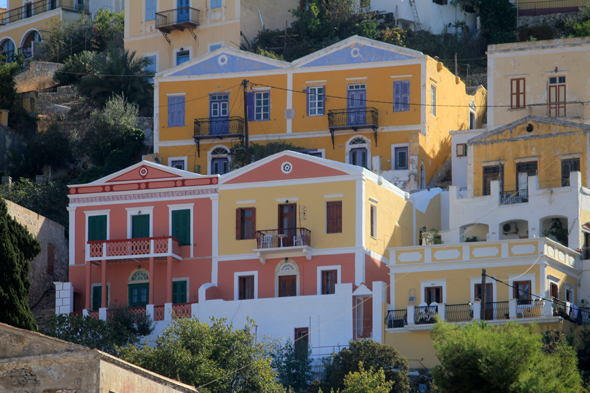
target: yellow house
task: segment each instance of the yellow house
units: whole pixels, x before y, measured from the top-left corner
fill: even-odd
[[[528,116],[551,117],[579,123],[590,124],[590,101],[587,54],[590,49],[590,37],[535,41],[493,45],[488,46],[488,126],[491,128],[504,125]],[[546,5],[552,4],[546,1]]]
[[[162,158],[162,163],[204,174],[226,173],[231,167],[230,148],[245,141],[245,123],[248,123],[250,143],[286,142],[298,147],[307,154],[360,166],[379,173],[387,180],[406,190],[427,187],[450,163],[450,130],[481,127],[486,97],[485,89],[479,88],[472,94],[467,94],[463,83],[437,61],[416,51],[354,36],[291,63],[280,61],[233,49],[224,47],[157,75],[155,79],[155,130],[154,151]]]
[[[15,55],[22,54],[26,59],[36,56],[39,50],[37,42],[42,42],[52,22],[58,20],[78,18],[82,13],[90,13],[89,0],[42,0],[38,1],[8,0],[8,9],[0,14],[0,54],[5,54],[8,60],[13,59]]]
[[[283,29],[294,19],[288,10],[299,7],[299,0],[276,0],[271,2],[262,0],[151,0],[125,0],[125,9],[133,11],[125,13],[125,48],[152,60],[152,70],[156,72],[164,71],[223,46],[239,48],[242,43],[248,45],[261,29]]]

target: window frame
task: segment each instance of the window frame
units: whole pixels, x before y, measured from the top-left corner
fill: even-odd
[[[256,207],[241,207],[236,209],[236,240],[249,240],[256,239]],[[243,237],[244,213],[247,211],[252,211],[252,219],[251,217],[252,225],[252,237]]]
[[[431,93],[430,97],[431,111],[431,115],[432,115],[436,117],[437,115],[437,87],[435,84],[431,83]]]
[[[526,78],[510,78],[510,109],[524,109],[526,106]],[[522,92],[520,89],[520,83],[522,80]]]
[[[174,204],[168,205],[169,215],[169,236],[173,236],[173,223],[172,221],[173,211],[182,210],[189,210],[190,218],[190,243],[181,247],[190,246],[190,254],[192,258],[194,254],[194,247],[191,246],[194,240],[194,203],[187,204]]]
[[[190,61],[192,56],[192,52],[191,48],[186,48],[182,47],[174,50],[174,62],[175,66],[180,66],[178,65],[184,64]],[[180,53],[184,53],[185,51],[188,55],[188,59],[185,61],[181,63],[178,63],[178,57]]]
[[[144,206],[140,207],[134,207],[126,208],[127,214],[127,231],[128,239],[132,239],[132,217],[139,215],[139,212],[147,212],[141,215],[149,214],[150,218],[149,231],[149,237],[152,238],[153,236],[153,226],[154,228],[153,221],[154,216],[153,214],[154,206]]]
[[[258,299],[258,271],[250,271],[246,272],[234,272],[234,300],[249,300]],[[251,299],[241,299],[240,288],[240,279],[243,277],[250,277],[253,276],[253,286],[254,284],[253,293],[254,297]]]
[[[371,238],[376,239],[377,239],[377,206],[374,204],[370,204],[370,234]]]
[[[264,90],[260,91],[254,91],[253,102],[254,100],[254,106],[253,121],[270,121],[271,105],[271,94],[270,90]],[[261,115],[260,119],[257,118],[258,114],[257,112],[258,104],[257,106],[258,99],[258,95],[262,95],[261,102],[261,111],[260,115]],[[268,94],[268,111],[265,119],[265,113],[264,111],[265,105],[263,104],[264,100],[264,94]]]
[[[334,286],[335,294],[337,290],[335,286],[342,283],[342,274],[341,270],[342,270],[340,265],[332,265],[330,266],[318,266],[317,271],[317,295],[320,296],[324,295],[323,292],[323,271],[336,271],[336,280]]]
[[[512,298],[517,300],[517,304],[531,304],[534,294],[532,284],[532,280],[521,280],[517,281],[513,281],[512,284],[513,293],[512,294]],[[528,284],[529,288],[529,292],[527,293],[523,290],[524,298],[520,298],[519,295],[520,291],[519,286],[521,284]]]
[[[482,196],[489,195],[491,195],[491,182],[490,185],[490,189],[488,190],[486,186],[486,175],[493,175],[490,173],[486,174],[486,169],[490,168],[494,168],[497,167],[498,169],[498,175],[499,179],[495,179],[500,181],[500,193],[503,194],[503,171],[503,165],[501,164],[496,164],[498,165],[494,165],[482,166]]]
[[[325,94],[325,85],[319,85],[317,86],[309,86],[307,89],[307,116],[312,117],[325,116],[325,103],[326,99]],[[311,107],[312,102],[316,104],[316,114],[311,113],[312,108]],[[313,90],[318,90],[323,89],[321,94],[310,92]],[[321,103],[321,113],[318,111]],[[312,97],[315,97],[316,99],[312,101]]]
[[[411,89],[411,80],[399,80],[393,82],[393,112],[403,112],[410,111]],[[396,85],[400,86],[399,87],[399,97],[396,93]],[[407,84],[407,91],[404,95],[403,89]],[[404,98],[407,98],[407,102],[404,103]]]
[[[321,294],[324,295],[332,295],[336,293],[336,284],[338,281],[338,271],[335,269],[326,269],[321,271],[322,281]],[[327,279],[328,279],[330,275],[334,275],[334,280],[330,283],[329,284],[330,288],[327,288],[328,282],[327,284]]]
[[[223,0],[211,0],[210,3],[210,8],[211,6],[210,10],[216,9],[218,8],[222,8],[223,6]],[[213,7],[213,3],[214,1],[218,1],[219,6],[217,7]]]
[[[581,157],[574,157],[576,158],[571,158],[561,159],[561,187],[566,187],[571,185],[570,182],[570,176],[572,172],[581,171],[580,158]],[[568,173],[567,177],[564,177],[564,164],[570,162],[572,163],[577,162],[577,170],[572,170],[570,165],[569,173]]]
[[[444,293],[443,286],[441,285],[431,285],[424,287],[423,294],[424,295],[423,302],[430,306],[433,303],[428,303],[428,297],[427,295],[428,291],[433,290],[437,290],[439,291],[440,299],[439,301],[433,301],[439,304],[444,303],[444,298],[443,291]]]
[[[90,290],[91,300],[90,302],[91,306],[91,310],[89,311],[97,311],[98,309],[95,310],[93,306],[95,301],[94,296],[94,288],[97,287],[101,287],[102,289],[102,283],[92,283],[91,286],[91,292]],[[110,294],[111,290],[111,283],[107,281],[107,305],[106,309],[110,307],[110,302],[111,298]]]
[[[173,278],[173,288],[175,282],[185,282],[186,284],[186,297],[184,302],[174,303],[174,289],[173,292],[173,299],[172,303],[175,304],[190,303],[190,278],[188,277],[183,277],[181,278]]]
[[[567,97],[567,90],[566,75],[558,76],[549,77],[548,84],[547,99],[548,97],[548,117],[566,117],[567,113],[566,109]],[[552,90],[555,90],[555,101],[551,101]],[[550,81],[555,78],[555,83]],[[563,98],[562,95],[562,88],[563,90]]]
[[[305,337],[306,337],[305,341],[307,344],[308,348],[308,350],[311,345],[310,335],[308,327],[304,327],[300,328],[294,328],[294,344],[295,350],[296,352],[300,350],[299,347],[302,344],[297,344],[305,340],[299,340],[297,339],[298,333],[305,333],[300,336]]]
[[[409,147],[407,146],[401,146],[397,147],[394,147],[394,169],[397,170],[408,170],[409,168]],[[404,151],[406,155],[405,164],[403,167],[399,165],[400,160],[399,159],[398,152],[401,152]]]
[[[468,147],[467,143],[458,143],[456,146],[456,156],[459,157],[467,157],[468,155]]]
[[[180,169],[173,166],[173,162],[175,161],[177,162],[182,161],[183,167],[184,168],[180,170],[187,170],[187,162],[188,160],[186,156],[182,157],[169,157],[168,160],[168,166],[176,169]]]
[[[86,246],[89,240],[88,238],[89,232],[89,217],[106,215],[107,216],[106,233],[106,239],[104,240],[110,240],[110,213],[111,209],[107,209],[109,210],[91,211],[84,211],[85,217],[85,244]]]
[[[326,234],[337,234],[342,233],[342,224],[343,219],[342,210],[342,199],[337,201],[326,201]],[[329,214],[330,210],[329,206],[339,206],[340,210],[340,218],[330,218]],[[334,224],[330,225],[330,222],[334,223],[335,221],[339,221],[339,223]],[[335,224],[335,228],[334,227]]]
[[[167,114],[167,128],[178,127],[182,127],[186,126],[186,104],[185,93],[181,93],[179,94],[171,94],[167,95],[168,100],[167,103],[168,107]],[[180,105],[182,108],[182,113],[185,115],[181,117],[179,114],[172,116],[171,115],[172,112],[176,113],[180,113]],[[173,98],[174,100],[182,98],[182,102],[178,102],[172,103],[170,102]],[[171,117],[175,121],[173,124],[171,121]]]

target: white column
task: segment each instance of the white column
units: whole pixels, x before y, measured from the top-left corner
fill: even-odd
[[[165,303],[165,316],[164,320],[168,321],[171,320],[172,320],[173,310],[173,304],[171,303]]]
[[[415,325],[415,306],[411,305],[410,304],[407,308],[407,324],[411,326]]]
[[[545,298],[544,305],[544,315],[548,317],[553,316],[553,306],[552,297],[547,297],[549,298]]]
[[[372,326],[373,328],[372,337],[374,341],[381,343],[383,342],[383,337],[384,323],[385,317],[383,314],[383,305],[388,300],[386,299],[387,295],[386,283],[380,281],[378,282],[373,282],[372,285],[373,290],[372,313]]]
[[[107,308],[99,308],[99,319],[105,321],[107,320]]]
[[[473,303],[473,320],[477,320],[477,321],[481,320],[481,301],[479,300],[475,300]]]
[[[76,207],[69,207],[68,205],[67,209],[69,213],[69,229],[70,227],[69,236],[69,265],[75,265],[75,237],[76,232],[75,228],[75,213]]]
[[[149,304],[147,305],[146,306],[146,315],[148,315],[152,320],[153,322],[155,314],[154,311],[154,306],[153,304]]]
[[[509,302],[509,317],[511,320],[516,319],[517,319],[517,299],[510,299]]]
[[[438,314],[441,320],[442,321],[446,321],[446,304],[438,304]]]

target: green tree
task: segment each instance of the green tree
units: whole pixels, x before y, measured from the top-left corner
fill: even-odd
[[[54,81],[63,86],[66,85],[77,85],[84,75],[99,72],[96,68],[95,58],[96,54],[90,51],[82,51],[82,52],[75,54],[67,59],[64,63],[64,67],[58,70],[54,75]]]
[[[382,368],[375,372],[374,373],[373,369],[367,370],[364,369],[363,362],[359,362],[358,366],[359,370],[358,372],[352,372],[347,375],[344,380],[344,384],[345,388],[342,393],[388,393],[392,390],[394,383],[393,381],[387,381],[386,378],[385,373]]]
[[[349,347],[344,349],[338,353],[332,355],[330,360],[326,363],[326,367],[323,380],[321,385],[323,389],[345,389],[344,381],[346,376],[350,373],[359,372],[359,364],[361,361],[364,366],[374,370],[383,369],[385,374],[386,381],[391,381],[393,384],[390,391],[399,393],[404,392],[409,392],[410,387],[408,373],[408,363],[406,358],[400,355],[397,350],[387,345],[376,342],[372,340],[364,340],[360,341],[351,341]]]
[[[71,137],[63,131],[55,122],[49,126],[45,132],[36,134],[30,144],[26,156],[31,165],[36,175],[46,166],[50,167],[54,171],[59,169],[68,168],[70,164],[74,161],[71,144]]]
[[[267,356],[269,352],[268,343],[256,341],[256,337],[250,333],[255,326],[251,320],[243,330],[236,330],[223,319],[212,319],[210,324],[202,323],[195,319],[175,319],[153,342],[149,347],[146,342],[142,347],[128,346],[120,353],[123,359],[144,368],[170,378],[176,379],[198,388],[200,392],[222,393],[229,392],[284,392],[284,388],[276,380],[276,374],[271,367],[271,359]]]
[[[9,216],[5,201],[0,199],[0,305],[0,321],[16,327],[31,330],[37,330],[37,326],[28,303],[28,297],[30,289],[30,283],[28,276],[30,269],[30,263],[41,251],[40,243],[31,235],[25,227]]]
[[[516,7],[508,0],[452,0],[456,6],[469,6],[474,8],[479,15],[484,35],[489,45],[513,42],[517,42],[516,32],[517,28],[516,23]]]
[[[85,14],[81,14],[79,18],[60,18],[54,19],[49,22],[49,31],[44,40],[43,47],[44,59],[47,61],[62,63],[72,56],[86,50],[91,49],[91,39],[95,35],[91,18]]]
[[[291,388],[298,392],[305,392],[313,380],[312,365],[313,361],[311,357],[312,352],[310,346],[301,345],[295,346],[293,342],[289,340],[286,344],[278,349],[274,356],[272,367],[277,370],[279,380],[283,386]]]
[[[302,147],[298,147],[286,142],[269,142],[271,143],[263,144],[251,143],[249,149],[251,162],[254,162],[277,153],[282,151],[289,150],[294,151],[303,149]],[[234,169],[242,167],[246,164],[245,146],[241,145],[235,145],[231,148],[230,153],[232,156],[232,168]]]
[[[109,310],[109,322],[77,314],[54,316],[50,319],[48,329],[45,333],[50,336],[103,351],[116,356],[122,348],[128,345],[138,344],[142,338],[152,333],[155,325],[149,316],[132,313],[127,306],[112,306]]]
[[[528,326],[510,323],[504,326],[492,326],[482,322],[475,322],[465,326],[461,326],[438,322],[432,331],[431,335],[440,364],[432,370],[435,384],[442,392],[468,392],[472,391],[483,392],[580,392],[581,380],[577,367],[576,353],[564,340],[554,342],[550,345],[544,346],[543,337],[535,323]]]
[[[16,62],[5,63],[0,60],[0,109],[7,109],[10,111],[10,115],[8,119],[8,126],[20,131],[25,132],[31,131],[36,126],[36,119],[28,114],[25,109],[23,109],[17,96],[16,83],[14,77],[16,73],[20,71],[23,68]]]
[[[124,95],[128,101],[148,110],[153,107],[153,87],[150,80],[155,74],[145,68],[152,64],[150,59],[136,55],[135,51],[131,52],[125,49],[118,48],[110,44],[105,54],[95,55],[93,68],[78,81],[77,86],[81,95],[91,101],[99,108],[103,108],[113,95]]]
[[[101,8],[97,13],[93,23],[93,27],[94,35],[91,42],[91,49],[95,51],[104,51],[110,42],[120,49],[124,47],[123,43],[124,23],[124,12],[116,13]]]

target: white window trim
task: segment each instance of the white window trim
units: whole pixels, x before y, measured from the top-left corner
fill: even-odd
[[[263,121],[270,121],[272,117],[272,100],[270,95],[271,89],[268,87],[263,87],[259,88],[252,88],[252,89],[254,93],[254,112],[253,117],[254,117],[252,121],[256,122]],[[263,119],[257,120],[256,117],[256,94],[260,93],[264,93],[267,92],[269,93],[268,116],[270,117],[267,119]]]
[[[172,282],[182,281],[186,281],[187,284],[186,285],[187,290],[186,293],[186,298],[184,303],[189,303],[190,301],[190,278],[188,277],[183,277],[181,278],[173,278]]]
[[[208,44],[208,52],[211,52],[211,47],[217,45],[221,45],[222,48],[224,45],[224,41],[218,41],[216,42],[212,42]]]
[[[430,287],[442,287],[442,304],[447,304],[448,299],[447,298],[447,279],[439,279],[435,280],[420,280],[421,286],[420,297],[421,301],[418,304],[425,303],[424,294],[425,288]]]
[[[128,239],[131,239],[132,235],[132,216],[138,216],[140,211],[145,212],[149,212],[150,220],[149,237],[153,237],[153,212],[154,206],[144,206],[142,207],[126,208],[127,212],[127,231]]]
[[[430,103],[431,109],[430,113],[431,115],[436,117],[437,115],[437,107],[438,97],[437,86],[435,83],[431,83],[430,86]],[[434,89],[434,106],[432,103],[432,93]]]
[[[551,283],[557,285],[558,289],[558,298],[559,300],[560,288],[560,279],[552,275],[547,275],[548,285],[548,290],[547,296],[551,296]]]
[[[322,102],[324,104],[323,107],[323,113],[321,114],[317,114],[312,115],[309,113],[310,107],[310,94],[309,89],[322,88],[324,89],[324,94],[321,96],[325,97],[325,85],[314,85],[312,86],[308,86],[307,89],[307,98],[306,96],[307,102],[307,116],[310,117],[321,117],[326,115],[325,100],[324,98]],[[317,112],[317,107],[316,110]]]
[[[391,170],[398,171],[409,171],[410,167],[409,143],[400,143],[396,144],[392,144],[391,147]],[[405,169],[395,169],[396,165],[396,158],[395,149],[398,148],[402,148],[404,147],[408,149],[407,160],[407,168]]]
[[[372,162],[371,153],[371,141],[363,135],[355,135],[346,142],[345,155],[347,165],[350,161],[349,155],[351,150],[357,148],[367,148],[367,166],[368,170],[371,170],[371,160]],[[353,140],[360,137],[365,140],[365,144],[349,145]]]
[[[177,53],[181,51],[188,51],[189,53],[189,59],[188,61],[192,60],[193,56],[192,55],[192,47],[181,47],[173,50],[173,56],[174,66],[178,66],[177,61]]]
[[[300,270],[297,263],[293,260],[289,259],[287,261],[283,260],[278,264],[275,270],[275,297],[278,298],[279,296],[279,277],[284,276],[289,276],[296,275],[296,297],[300,296]],[[281,267],[287,263],[293,264],[296,268],[296,272],[287,272],[281,273],[280,270]]]
[[[168,93],[165,95],[169,97],[172,96],[186,96],[186,92],[177,92],[175,93]]]
[[[480,283],[481,285],[482,281],[481,277],[472,277],[470,278],[471,284],[471,289],[470,287],[471,295],[471,301],[473,302],[475,299],[475,285]],[[490,280],[486,280],[486,284],[492,284],[492,291],[493,301],[497,301],[498,297],[497,296],[497,284],[495,280],[489,279]],[[486,299],[487,303],[488,299]]]
[[[333,265],[331,266],[318,266],[317,271],[317,295],[320,296],[330,296],[328,295],[322,295],[322,272],[324,271],[335,270],[337,271],[336,283],[334,284],[337,285],[341,283],[341,265]]]
[[[194,239],[194,215],[193,213],[194,203],[190,203],[187,204],[168,205],[169,211],[169,236],[172,236],[172,212],[178,210],[186,210],[186,209],[190,210],[190,254],[191,258],[193,257],[194,249],[193,243]]]
[[[222,148],[226,150],[227,152],[226,157],[228,160],[229,165],[231,165],[231,161],[230,150],[227,146],[223,145],[216,145],[207,151],[207,173],[208,175],[212,175],[212,159],[215,158],[223,158],[217,155],[213,156],[212,152],[218,148]]]
[[[99,216],[106,215],[107,217],[107,228],[106,235],[107,239],[105,240],[110,240],[110,213],[111,209],[107,209],[109,210],[91,211],[86,211],[84,212],[85,216],[85,245],[87,244],[88,240],[88,231],[89,233],[88,218],[91,216]]]
[[[109,282],[107,282],[107,308],[111,307],[110,306],[111,301],[111,283]],[[101,287],[102,287],[102,283],[95,283],[91,284],[91,293],[90,291],[91,299],[91,307],[94,301],[94,287],[100,286]]]
[[[371,217],[374,207],[375,215],[375,216],[373,220],[373,226],[372,230],[373,234],[369,236],[374,239],[377,239],[377,230],[378,226],[377,221],[378,218],[377,205],[371,202],[370,207],[370,211],[369,209],[370,216],[369,225],[371,225]]]
[[[183,161],[184,170],[186,171],[188,167],[187,161],[187,157],[185,156],[183,157],[169,157],[168,160],[168,166],[171,167],[172,167],[172,161]]]
[[[240,300],[239,297],[239,278],[245,276],[254,276],[254,299],[258,299],[258,271],[249,271],[247,272],[234,272],[234,300]],[[251,299],[242,299],[245,300],[253,300]]]
[[[531,300],[535,300],[537,295],[536,290],[536,273],[530,273],[522,275],[516,274],[508,275],[509,279],[509,300],[514,299],[514,295],[513,282],[517,281],[531,281]],[[547,291],[549,291],[549,286],[547,286]],[[542,296],[546,297],[546,294]]]

